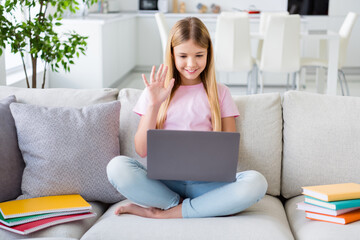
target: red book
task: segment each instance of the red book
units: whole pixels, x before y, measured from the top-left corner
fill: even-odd
[[[40,220],[23,224],[11,227],[5,225],[1,223],[0,224],[0,228],[19,234],[24,235],[52,226],[59,224],[73,221],[80,220],[96,216],[96,213],[93,213],[89,212],[91,213],[78,214],[63,216],[54,217]]]

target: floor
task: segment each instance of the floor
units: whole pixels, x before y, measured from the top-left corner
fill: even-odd
[[[129,88],[144,89],[144,85],[140,74],[144,73],[147,77],[149,79],[150,72],[133,71],[125,77],[117,87],[120,89],[125,88]],[[350,96],[360,97],[360,75],[351,75],[347,76],[347,80],[350,92]],[[306,82],[306,86],[304,91],[316,93],[316,86],[315,79],[314,75],[307,77]],[[282,95],[286,90],[286,86],[264,86],[264,93],[275,92],[280,92]],[[246,89],[245,85],[242,86],[230,87],[230,92],[231,90],[232,95],[246,95]],[[342,95],[340,85],[338,85],[337,92],[338,90],[338,95]]]

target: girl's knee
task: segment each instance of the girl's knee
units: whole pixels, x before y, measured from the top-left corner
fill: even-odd
[[[256,186],[260,194],[265,195],[268,187],[268,184],[266,179],[261,173],[254,170],[252,170],[251,173],[253,176],[254,185]]]
[[[108,178],[110,181],[117,178],[117,177],[126,175],[126,173],[128,170],[129,163],[132,159],[125,156],[118,156],[114,158],[108,163],[108,164],[106,169]]]
[[[251,192],[252,192],[260,198],[262,198],[266,193],[268,186],[268,184],[266,178],[259,172],[254,170],[251,170],[243,172],[244,175],[241,177],[239,177],[245,180],[245,181],[249,183],[251,188]]]

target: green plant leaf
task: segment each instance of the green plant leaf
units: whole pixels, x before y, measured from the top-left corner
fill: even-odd
[[[33,58],[38,58],[46,64],[50,65],[52,71],[58,72],[60,62],[65,71],[70,71],[70,65],[75,63],[72,60],[75,56],[79,58],[80,52],[85,55],[86,48],[83,47],[87,45],[85,40],[89,37],[82,36],[74,32],[66,34],[62,33],[58,33],[54,31],[53,27],[62,25],[61,20],[65,10],[73,12],[77,9],[80,1],[71,0],[0,0],[0,46],[4,48],[8,44],[11,48],[12,53],[19,53],[23,58],[26,54],[31,54]],[[31,17],[25,20],[14,21],[13,18],[16,14],[15,13],[19,9],[24,9],[26,13],[31,11]],[[51,14],[45,13],[45,4],[49,5],[53,7]],[[98,0],[81,0],[82,3],[93,4]],[[0,47],[0,55],[4,52]],[[39,8],[42,2],[44,6]],[[7,11],[7,15],[3,14]],[[54,24],[52,22],[56,20]]]

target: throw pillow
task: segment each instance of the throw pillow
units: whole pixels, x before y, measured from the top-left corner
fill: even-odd
[[[10,111],[9,105],[16,100],[15,96],[10,96],[0,100],[0,202],[12,200],[18,197],[21,193],[21,184],[22,176],[24,168],[24,163],[18,144],[15,125],[14,120]]]
[[[23,196],[21,198],[37,197],[50,195],[79,194],[89,201],[99,201],[107,203],[119,202],[123,198],[108,181],[106,171],[106,166],[111,159],[119,154],[119,124],[120,102],[115,101],[85,107],[80,109],[68,107],[46,107],[27,104],[13,103],[9,106],[16,122],[19,144],[26,166],[24,170],[22,186]]]

